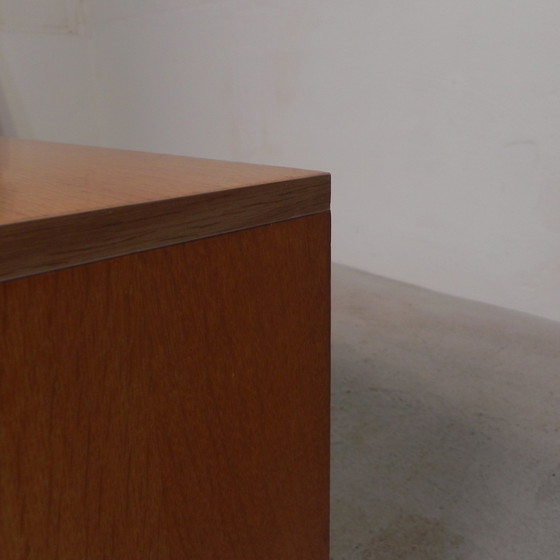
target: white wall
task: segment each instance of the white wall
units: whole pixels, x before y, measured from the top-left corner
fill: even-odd
[[[88,40],[80,23],[80,0],[0,0],[0,134],[27,138],[89,144],[98,142],[95,103],[94,81]]]
[[[322,169],[333,172],[333,260],[425,287],[560,320],[560,64],[560,4],[555,0],[426,0],[422,1],[358,0],[88,0],[88,32],[95,57],[100,122],[99,143],[111,146]],[[29,114],[30,126],[39,127],[37,117]],[[22,85],[20,95],[37,95]]]

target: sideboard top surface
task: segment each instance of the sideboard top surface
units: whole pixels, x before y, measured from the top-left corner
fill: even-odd
[[[324,173],[285,168],[187,157],[34,141],[0,138],[0,226],[10,223],[47,218],[175,198],[213,194],[246,187],[296,181],[303,184],[320,180],[325,183],[328,175]],[[262,188],[262,197],[266,197],[267,189]]]
[[[330,203],[330,175],[322,172],[167,155],[5,138],[0,138],[0,280],[6,280],[145,250],[227,233],[327,211]]]

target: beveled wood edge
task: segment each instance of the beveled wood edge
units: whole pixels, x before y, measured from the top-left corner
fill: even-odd
[[[72,214],[5,225],[0,230],[0,281],[6,281],[157,248],[252,228],[329,211],[330,207],[330,174],[321,175],[272,184],[254,186],[113,208],[84,213]]]

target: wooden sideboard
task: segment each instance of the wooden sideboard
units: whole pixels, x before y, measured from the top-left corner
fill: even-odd
[[[317,172],[116,150],[0,138],[0,557],[4,560],[324,560],[328,559],[330,247],[330,175]]]

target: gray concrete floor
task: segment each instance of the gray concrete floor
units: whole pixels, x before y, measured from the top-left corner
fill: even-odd
[[[434,293],[335,265],[333,269],[333,394],[331,559],[339,560],[560,560],[560,324],[528,315]]]

